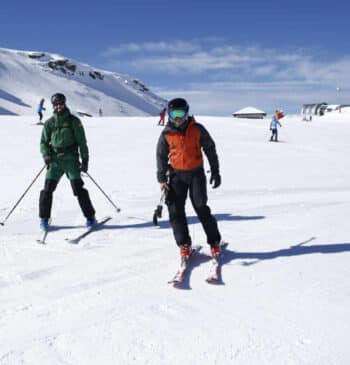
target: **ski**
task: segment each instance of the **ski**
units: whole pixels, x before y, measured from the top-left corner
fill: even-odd
[[[67,242],[73,244],[78,244],[80,241],[91,233],[95,231],[102,226],[107,222],[113,218],[111,217],[106,217],[104,218],[91,227],[87,228],[85,231],[75,238],[71,239],[67,238],[66,239]]]
[[[36,242],[40,244],[45,244],[47,243],[46,239],[48,234],[51,229],[50,222],[51,224],[51,218],[48,222],[48,224],[45,228],[44,230],[42,227],[42,235],[41,239],[37,239]]]
[[[46,239],[49,232],[49,228],[48,227],[45,231],[44,229],[41,239],[37,239],[36,242],[40,244],[45,244],[47,243]]]
[[[222,284],[221,273],[221,261],[224,249],[227,247],[228,243],[224,243],[220,245],[221,249],[221,251],[219,255],[212,256],[210,262],[210,268],[208,277],[206,278],[206,282],[210,284]]]
[[[193,246],[192,249],[191,254],[187,260],[183,260],[180,265],[180,267],[172,279],[168,281],[168,284],[172,284],[174,288],[175,287],[180,287],[183,282],[186,275],[187,269],[190,263],[190,261],[193,256],[193,254],[197,253],[201,250],[202,246]]]
[[[210,269],[208,277],[206,278],[206,282],[210,284],[218,284],[220,281],[220,268],[221,270],[220,263],[220,257],[216,256],[211,258],[210,265],[211,266]]]

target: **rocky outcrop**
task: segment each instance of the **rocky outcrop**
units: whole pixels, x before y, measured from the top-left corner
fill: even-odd
[[[150,90],[142,83],[140,81],[136,79],[133,80],[133,81],[139,88],[139,90],[145,92]]]
[[[102,74],[98,71],[90,71],[89,74],[90,77],[94,79],[98,79],[103,80],[104,77],[103,74]]]
[[[74,74],[77,68],[77,66],[73,63],[67,59],[58,59],[60,60],[50,61],[47,64],[50,68],[54,70],[58,70],[64,73],[69,72],[70,72]]]
[[[29,56],[28,57],[32,59],[39,59],[45,56],[45,53],[31,53],[27,55]]]

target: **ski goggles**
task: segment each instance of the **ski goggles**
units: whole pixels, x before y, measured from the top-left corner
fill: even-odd
[[[173,120],[175,120],[177,118],[185,118],[187,114],[188,113],[184,110],[180,109],[174,109],[169,112],[169,117]]]

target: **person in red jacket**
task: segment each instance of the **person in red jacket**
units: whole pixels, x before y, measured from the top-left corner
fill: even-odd
[[[164,126],[165,120],[166,108],[165,108],[160,112],[159,117],[160,118],[158,124],[159,125]]]
[[[180,249],[181,258],[187,258],[191,253],[191,242],[185,210],[185,204],[188,192],[193,206],[207,236],[207,242],[210,246],[212,255],[217,257],[220,253],[220,245],[221,237],[216,220],[207,204],[207,183],[203,163],[202,149],[209,160],[211,171],[210,183],[215,189],[221,185],[221,177],[219,171],[219,163],[215,144],[205,127],[196,122],[193,116],[189,116],[189,106],[186,100],[182,98],[177,98],[169,101],[167,110],[169,119],[159,138],[157,146],[157,177],[161,190],[166,191],[166,203],[168,207],[170,224],[171,224],[176,242]]]

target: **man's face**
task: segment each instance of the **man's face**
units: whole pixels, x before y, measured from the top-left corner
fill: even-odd
[[[53,106],[55,112],[59,114],[62,113],[65,108],[65,103],[55,103]]]
[[[186,122],[186,118],[176,118],[174,122],[177,127],[179,127]]]

